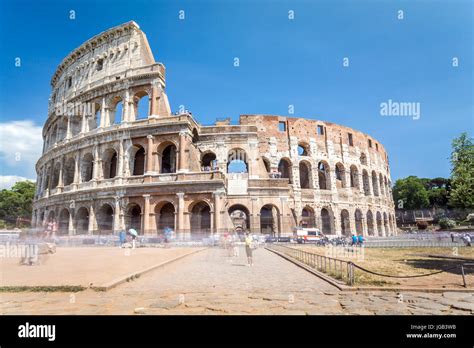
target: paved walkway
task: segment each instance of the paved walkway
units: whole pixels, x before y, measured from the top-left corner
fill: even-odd
[[[349,293],[340,291],[313,275],[265,249],[259,249],[254,252],[254,267],[246,267],[243,249],[240,256],[236,258],[228,257],[224,249],[214,248],[190,256],[147,274],[132,282],[121,285],[107,292],[96,292],[89,290],[73,294],[65,293],[0,293],[0,313],[7,314],[177,314],[460,314],[469,315],[474,313],[474,298],[472,293],[447,293],[441,294],[405,293],[400,296],[393,292]]]

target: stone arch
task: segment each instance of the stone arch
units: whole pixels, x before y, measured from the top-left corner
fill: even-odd
[[[262,234],[269,234],[273,236],[280,236],[280,232],[279,209],[272,204],[266,204],[261,207],[260,212],[260,230]]]
[[[359,175],[357,166],[353,165],[351,165],[350,168],[350,186],[354,188],[359,189],[360,187],[359,179]]]
[[[250,213],[247,207],[241,204],[234,204],[228,208],[228,213],[234,227],[234,232],[235,230],[238,234],[247,232],[250,228]]]
[[[385,195],[384,184],[383,177],[381,173],[379,175],[379,183],[380,191],[380,195],[383,196]]]
[[[367,212],[367,227],[368,235],[370,236],[374,236],[375,234],[374,224],[374,220],[372,212],[369,209]]]
[[[55,166],[54,164],[53,177],[52,175],[51,189],[52,189],[56,188],[59,184],[59,181],[61,169],[61,164],[58,162],[56,162]]]
[[[75,159],[71,157],[68,157],[64,164],[63,173],[63,182],[64,186],[67,186],[72,184],[74,180],[75,170]]]
[[[201,161],[201,170],[204,171],[210,171],[215,169],[217,165],[216,155],[214,152],[210,151],[206,151],[206,152],[202,154]]]
[[[82,157],[81,164],[81,181],[83,182],[87,182],[92,180],[93,179],[93,175],[94,159],[92,154],[91,153],[87,153]]]
[[[286,158],[281,158],[278,165],[278,170],[281,176],[281,178],[285,178],[289,179],[289,183],[292,183],[292,164],[290,159]]]
[[[367,170],[364,169],[362,173],[362,175],[363,187],[365,196],[369,196],[370,194],[370,181],[369,176]]]
[[[339,162],[335,165],[336,183],[336,187],[339,188],[343,188],[347,187],[346,182],[345,168],[343,164]]]
[[[85,234],[88,232],[89,224],[89,210],[85,207],[80,207],[77,211],[75,215],[75,224],[76,234]]]
[[[328,163],[324,161],[320,161],[318,165],[318,172],[319,188],[322,190],[331,190],[330,175],[330,171]]]
[[[91,117],[88,117],[88,123],[87,123],[89,131],[97,128],[100,123],[101,115],[101,107],[99,103],[95,102],[94,104],[93,102],[93,107]]]
[[[68,209],[67,208],[63,208],[60,212],[58,222],[58,233],[61,235],[67,235],[69,230],[69,225],[70,213]]]
[[[130,168],[130,172],[134,176],[140,175],[144,175],[145,171],[145,149],[140,145],[133,145],[130,150],[130,163],[131,167]]]
[[[108,203],[104,203],[98,210],[96,215],[97,219],[98,233],[101,234],[109,234],[113,233],[113,228],[114,228],[113,224],[114,218],[114,210],[112,206]]]
[[[268,174],[271,173],[271,164],[269,159],[263,156],[261,158],[263,162],[265,169]]]
[[[310,156],[310,145],[305,142],[299,142],[297,148],[298,156]]]
[[[316,221],[315,216],[314,209],[309,206],[305,206],[302,210],[301,217],[301,221],[300,226],[304,228],[315,228],[316,226]]]
[[[329,208],[322,208],[321,211],[321,232],[326,235],[334,234],[334,219],[332,210]]]
[[[150,98],[146,90],[141,90],[137,92],[136,92],[133,98],[134,103],[133,104],[134,110],[135,120],[146,119],[147,119],[150,114]]]
[[[378,183],[377,176],[375,171],[372,171],[372,184],[373,192],[374,196],[379,196]]]
[[[172,202],[167,201],[163,201],[155,206],[155,219],[158,233],[163,233],[167,227],[175,231],[175,220],[176,212],[175,207]]]
[[[116,96],[111,99],[111,105],[110,109],[109,122],[108,126],[115,124],[119,124],[122,122],[124,114],[123,111],[123,100],[121,96]]]
[[[176,173],[177,163],[177,146],[173,142],[169,141],[165,141],[158,146],[158,150],[157,152],[159,157],[160,173]]]
[[[299,171],[300,187],[303,188],[312,188],[311,162],[305,161],[300,161],[299,166]]]
[[[142,209],[139,204],[135,203],[131,203],[127,205],[125,212],[125,227],[127,231],[132,228],[136,230],[139,234],[143,232],[142,229]]]
[[[206,201],[200,200],[192,203],[189,208],[191,233],[200,234],[205,234],[211,232],[211,207]]]
[[[117,153],[114,148],[110,148],[104,151],[102,161],[103,159],[103,175],[104,179],[109,179],[114,178],[117,174],[117,168],[118,170],[117,161]]]
[[[355,230],[358,235],[361,234],[363,234],[363,215],[360,209],[356,209],[354,214],[355,226]]]
[[[350,216],[348,210],[344,209],[342,210],[341,211],[341,232],[343,236],[349,236],[351,235]]]
[[[360,158],[360,163],[363,165],[367,165],[367,157],[365,153],[361,153]]]
[[[227,172],[230,173],[241,173],[243,172],[248,173],[248,164],[246,151],[240,148],[234,148],[230,150],[229,150],[227,158]]]
[[[382,216],[380,212],[381,211],[377,211],[376,213],[376,217],[377,229],[378,236],[383,236],[383,227]]]
[[[389,236],[388,235],[390,234],[390,230],[388,220],[387,214],[385,211],[383,214],[383,221],[385,233],[385,235]]]

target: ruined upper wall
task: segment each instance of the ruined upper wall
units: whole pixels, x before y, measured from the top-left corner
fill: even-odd
[[[108,76],[115,75],[125,72],[130,69],[155,64],[154,58],[146,37],[135,22],[131,21],[110,29],[99,34],[88,40],[72,52],[61,62],[51,80],[51,85],[53,89],[52,98],[53,103],[59,102],[66,98],[72,93],[90,86]]]

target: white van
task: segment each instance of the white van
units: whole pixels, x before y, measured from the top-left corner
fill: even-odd
[[[297,228],[295,231],[295,236],[297,243],[303,244],[308,243],[315,243],[323,238],[323,235],[318,228]]]

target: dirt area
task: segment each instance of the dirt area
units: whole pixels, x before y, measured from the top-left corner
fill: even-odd
[[[24,286],[49,287],[79,287],[99,286],[128,275],[192,252],[203,248],[151,248],[121,249],[117,247],[58,247],[56,254],[50,254],[42,264],[30,266],[26,265],[20,265],[20,258],[12,257],[0,257],[0,287],[20,287]]]
[[[441,288],[446,287],[463,288],[463,282],[459,265],[464,261],[429,257],[427,255],[435,255],[456,256],[474,258],[474,249],[466,247],[456,248],[364,248],[362,252],[353,254],[349,252],[335,249],[332,250],[324,247],[310,246],[296,246],[300,248],[321,255],[329,256],[344,260],[349,260],[362,267],[371,271],[392,276],[405,276],[426,274],[442,270],[448,271],[424,277],[410,278],[392,278],[375,275],[356,269],[355,274],[355,285],[398,286],[421,287],[432,287]],[[474,266],[464,268],[468,287],[474,288]],[[447,270],[454,267],[455,269]],[[474,264],[474,260],[470,263]]]

